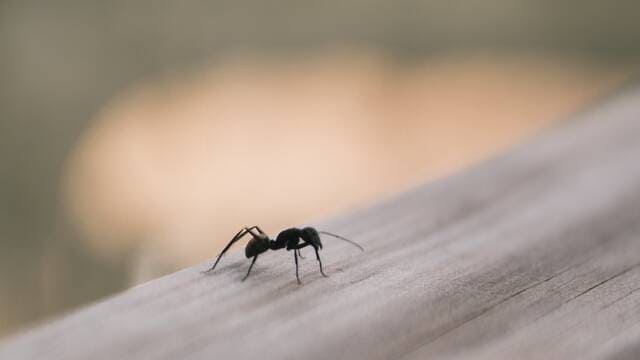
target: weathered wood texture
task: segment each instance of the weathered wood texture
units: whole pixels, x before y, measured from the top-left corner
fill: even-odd
[[[315,359],[428,359],[446,358],[503,359],[640,358],[640,89],[630,90],[584,113],[526,145],[458,175],[421,187],[374,207],[320,224],[323,229],[334,231],[364,244],[364,254],[344,243],[327,237],[323,255],[329,278],[321,278],[312,255],[302,261],[303,287],[295,283],[292,253],[283,251],[261,256],[249,280],[240,282],[249,264],[239,251],[224,258],[215,274],[201,275],[209,262],[151,282],[6,341],[0,347],[1,359]]]

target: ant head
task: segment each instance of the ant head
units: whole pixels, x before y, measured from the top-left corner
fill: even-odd
[[[301,237],[307,242],[312,244],[315,245],[321,249],[323,248],[318,231],[315,228],[311,227],[306,227],[301,230],[303,231],[302,232]]]

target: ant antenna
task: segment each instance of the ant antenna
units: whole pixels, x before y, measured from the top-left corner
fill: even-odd
[[[321,234],[329,235],[330,236],[340,239],[353,245],[360,249],[362,251],[364,251],[364,248],[360,245],[353,241],[340,236],[335,234],[324,231],[317,231]]]

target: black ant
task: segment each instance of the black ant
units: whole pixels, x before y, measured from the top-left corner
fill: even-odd
[[[296,268],[296,277],[299,284],[301,283],[298,273],[298,255],[304,259],[300,253],[300,249],[309,246],[313,247],[319,264],[320,272],[322,276],[327,277],[323,270],[321,260],[318,252],[323,246],[320,239],[320,234],[329,235],[347,242],[357,247],[362,251],[365,251],[359,244],[338,235],[323,231],[319,231],[312,227],[296,228],[291,228],[281,231],[278,235],[275,241],[273,240],[257,226],[243,228],[237,233],[219,255],[212,267],[204,272],[206,273],[214,270],[221,258],[228,250],[232,245],[246,235],[249,234],[253,237],[247,244],[245,248],[245,256],[253,259],[247,272],[242,281],[247,279],[259,255],[269,250],[278,250],[286,247],[286,251],[293,250]]]

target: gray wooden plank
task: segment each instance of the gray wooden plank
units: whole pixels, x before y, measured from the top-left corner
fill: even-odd
[[[202,275],[209,262],[142,285],[0,343],[0,358],[13,359],[209,359],[213,358],[342,359],[575,358],[608,359],[637,357],[640,348],[640,91],[633,87],[525,145],[450,178],[414,189],[370,208],[322,222],[317,226],[357,240],[367,248],[363,254],[343,243],[327,238],[322,253],[329,279],[320,277],[312,256],[302,261],[303,287],[296,284],[291,253],[274,252],[260,258],[250,279],[240,282],[249,263],[240,252],[225,257],[213,275]]]

